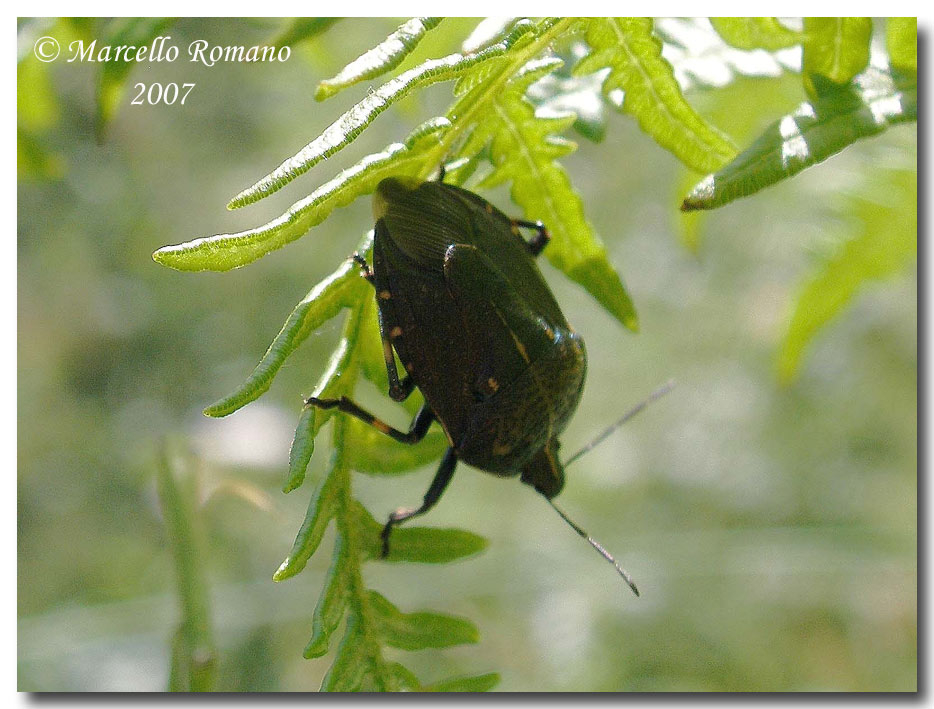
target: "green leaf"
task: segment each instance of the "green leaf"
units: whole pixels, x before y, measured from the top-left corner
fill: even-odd
[[[510,193],[514,201],[521,206],[527,219],[543,221],[553,238],[544,253],[552,264],[581,285],[626,327],[636,331],[638,322],[634,308],[620,278],[609,261],[605,248],[584,216],[582,202],[572,187],[566,173],[555,160],[576,149],[575,144],[554,135],[568,128],[574,121],[574,115],[550,118],[537,117],[533,106],[523,96],[528,85],[560,65],[556,59],[531,62],[494,100],[486,121],[476,129],[464,149],[465,154],[476,150],[491,138],[491,153],[494,169],[481,185],[493,185],[508,181],[512,184]]]
[[[310,195],[292,205],[286,213],[260,227],[232,234],[221,234],[159,249],[153,255],[153,259],[162,264],[179,270],[192,271],[206,270],[224,271],[243,266],[260,258],[271,251],[281,248],[304,235],[310,228],[323,222],[334,209],[348,205],[361,195],[373,192],[380,181],[386,177],[418,174],[424,166],[426,148],[435,144],[439,134],[444,132],[450,125],[446,119],[436,118],[421,125],[402,143],[392,144],[383,151],[368,156],[317,189]]]
[[[340,477],[340,471],[336,469],[343,466],[343,460],[335,452],[331,460],[331,470],[318,485],[310,500],[304,521],[298,533],[288,556],[280,565],[273,577],[273,581],[281,581],[291,577],[300,572],[318,547],[330,521],[337,512],[338,486],[335,481]]]
[[[336,692],[360,691],[364,678],[370,668],[371,663],[367,661],[366,655],[368,644],[360,626],[360,621],[355,615],[351,614],[348,619],[346,633],[338,649],[334,662],[322,682],[320,691]]]
[[[403,526],[394,528],[390,541],[390,552],[385,561],[392,562],[406,561],[422,563],[445,563],[476,554],[484,550],[488,545],[487,540],[480,536],[463,530]],[[365,548],[366,556],[371,559],[379,559],[382,546],[380,535],[383,525],[377,522],[362,505],[354,500],[353,509],[354,519]]]
[[[333,155],[356,139],[375,118],[390,106],[410,93],[413,89],[456,78],[484,62],[493,60],[509,51],[521,37],[535,29],[531,22],[519,22],[502,41],[479,53],[470,55],[452,54],[442,58],[427,61],[389,81],[370,94],[335,121],[320,135],[295,155],[284,162],[275,170],[235,197],[227,206],[232,209],[244,206],[272,194],[322,160]]]
[[[383,349],[382,340],[379,332],[376,302],[376,298],[365,298],[362,308],[360,338],[357,346],[361,372],[370,381],[381,391],[388,391],[388,378]]]
[[[341,18],[335,17],[303,17],[293,19],[286,27],[270,44],[277,47],[286,46],[293,47],[301,42],[312,38],[324,32]]]
[[[347,446],[349,467],[358,472],[377,475],[392,475],[406,473],[432,462],[437,462],[450,444],[442,430],[436,428],[430,431],[423,440],[414,445],[399,442],[360,420],[352,419],[348,424]]]
[[[359,275],[358,269],[352,260],[347,260],[329,277],[315,286],[295,308],[261,360],[246,381],[231,394],[206,408],[203,414],[213,417],[226,416],[252,401],[268,390],[276,374],[290,354],[317,328],[354,302],[368,285]],[[342,360],[333,360],[328,372],[334,372]],[[369,248],[369,235],[361,244],[364,249]]]
[[[624,92],[622,110],[634,116],[644,131],[688,166],[700,172],[716,170],[734,157],[737,151],[729,140],[705,120],[688,104],[674,76],[672,66],[661,56],[662,42],[652,34],[653,24],[649,18],[595,18],[590,21],[586,37],[592,50],[574,69],[576,75],[588,74],[609,67],[610,71],[603,83],[603,92],[609,97],[616,89]]]
[[[469,643],[476,643],[479,638],[479,631],[471,622],[461,618],[429,612],[403,613],[380,594],[371,590],[368,594],[369,610],[375,614],[379,631],[386,644],[400,649],[412,651],[430,648],[442,648]]]
[[[102,62],[97,91],[96,135],[99,142],[103,140],[107,124],[112,120],[118,109],[124,94],[125,82],[131,71],[137,65],[135,52],[130,54],[130,60],[126,59],[126,53]],[[174,18],[119,18],[112,21],[101,40],[99,52],[105,47],[146,47],[174,22]]]
[[[797,45],[803,41],[803,35],[784,26],[774,17],[713,17],[709,19],[714,28],[724,41],[736,48],[746,50],[763,49],[772,51]]]
[[[289,476],[287,482],[283,488],[283,492],[287,493],[301,486],[304,480],[306,470],[314,450],[314,437],[319,427],[315,427],[316,415],[316,407],[305,406],[302,411],[294,435],[289,454]]]
[[[315,608],[313,616],[312,636],[304,651],[303,656],[308,659],[322,656],[327,652],[330,638],[342,619],[349,600],[348,567],[350,560],[344,536],[339,531],[335,540],[332,562],[325,580],[324,589]]]
[[[466,530],[416,527],[399,527],[393,530],[390,546],[390,552],[386,560],[390,562],[446,563],[477,554],[488,546],[488,541],[484,538]]]
[[[419,691],[421,686],[416,676],[409,670],[400,664],[395,662],[387,664],[385,669],[398,688],[410,691]]]
[[[796,47],[769,51],[760,49],[751,51],[738,49],[725,42],[708,20],[699,18],[663,18],[655,21],[654,31],[664,42],[664,55],[672,67],[675,77],[683,93],[698,88],[706,89],[727,87],[741,77],[778,77],[786,71],[800,74],[801,53]],[[618,105],[619,101],[611,93],[611,100]]]
[[[873,176],[871,194],[851,200],[845,213],[854,216],[857,222],[854,236],[843,243],[836,253],[826,260],[803,286],[796,300],[790,323],[782,344],[778,360],[779,377],[785,381],[792,379],[799,369],[806,347],[826,324],[839,314],[860,290],[871,281],[887,277],[902,270],[917,258],[917,177],[914,171],[886,172]]]
[[[870,69],[843,89],[801,106],[796,112],[775,122],[746,150],[719,172],[708,176],[695,187],[682,204],[681,210],[709,209],[721,206],[735,199],[753,194],[833,155],[859,139],[879,134],[893,125],[917,120],[917,92],[915,77]]]
[[[379,44],[366,52],[349,64],[334,77],[320,82],[315,94],[316,101],[322,101],[334,95],[343,89],[362,81],[375,78],[397,67],[415,48],[426,33],[438,25],[443,18],[431,17],[417,17],[406,22]]]
[[[484,692],[488,691],[498,684],[501,679],[499,673],[487,673],[482,675],[457,677],[439,681],[423,687],[421,691],[430,692]]]
[[[837,87],[845,85],[868,66],[870,55],[870,43],[872,32],[872,22],[870,18],[856,17],[806,17],[804,21],[803,77],[808,95],[814,100],[824,93],[831,92]]]
[[[515,24],[518,18],[512,17],[489,17],[480,21],[471,33],[462,44],[462,52],[466,54],[477,53],[503,38],[506,34]]]
[[[911,17],[894,17],[886,19],[886,44],[888,51],[891,65],[897,69],[908,72],[915,72],[917,68],[917,18]]]

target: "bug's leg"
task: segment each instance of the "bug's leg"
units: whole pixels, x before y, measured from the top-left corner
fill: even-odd
[[[364,256],[355,251],[351,257],[354,262],[357,263],[361,270],[361,274],[369,283],[375,287],[374,275]]]
[[[381,558],[387,558],[389,551],[389,538],[393,527],[411,518],[422,514],[430,510],[439,500],[451,479],[457,462],[457,458],[454,448],[452,447],[447,450],[442,460],[429,488],[424,497],[422,505],[417,508],[401,508],[391,513],[381,533],[382,547]]]
[[[325,409],[336,408],[359,419],[374,428],[400,442],[414,445],[424,438],[434,417],[433,412],[427,404],[422,407],[413,419],[408,432],[403,432],[390,426],[362,408],[347,397],[342,397],[338,399],[319,399],[315,397],[310,397],[305,401],[305,405]]]
[[[396,365],[393,349],[391,342],[392,332],[387,330],[381,310],[377,307],[377,318],[383,349],[383,354],[389,382],[389,396],[396,401],[403,401],[408,397],[414,388],[415,384],[411,376],[407,374],[404,379],[400,381]]]
[[[512,223],[515,228],[521,227],[535,229],[537,233],[530,241],[526,242],[528,249],[533,257],[538,256],[549,242],[551,237],[545,225],[540,221],[532,222],[532,221],[513,219]]]
[[[383,352],[389,383],[389,396],[396,401],[402,401],[406,399],[414,388],[414,382],[409,375],[400,380],[396,369],[390,335],[383,321],[382,311],[377,307],[378,325],[383,346]],[[365,258],[360,254],[356,252],[351,257],[360,266],[362,276],[375,288],[375,276]]]

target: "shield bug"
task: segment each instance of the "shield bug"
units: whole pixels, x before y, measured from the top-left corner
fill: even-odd
[[[306,405],[337,409],[358,418],[400,441],[414,445],[425,436],[432,421],[439,421],[450,444],[420,507],[394,510],[382,531],[383,556],[387,556],[392,527],[427,511],[438,502],[459,460],[497,476],[516,476],[542,494],[569,525],[612,563],[638,596],[635,584],[607,551],[561,511],[551,500],[564,488],[564,468],[558,457],[559,437],[580,400],[586,369],[584,341],[569,325],[534,261],[550,240],[543,224],[511,219],[479,196],[441,181],[421,182],[388,177],[378,185],[373,203],[375,226],[372,269],[362,256],[354,254],[364,277],[374,286],[390,397],[402,402],[417,386],[426,401],[406,432],[392,428],[349,399],[307,399]],[[406,372],[402,377],[396,369],[396,353]],[[521,228],[535,230],[530,240],[523,237]]]

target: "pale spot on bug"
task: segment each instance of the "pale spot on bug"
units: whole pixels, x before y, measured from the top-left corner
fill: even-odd
[[[493,454],[499,456],[507,454],[511,452],[512,448],[510,445],[496,442],[498,443],[494,443],[492,450]]]
[[[487,381],[488,386],[491,391],[495,393],[499,389],[499,385],[496,379],[491,376]]]
[[[396,326],[391,329],[389,334],[391,338],[397,338],[402,335],[402,329],[400,326]]]
[[[392,297],[390,291],[386,290],[383,290],[378,293],[380,299],[384,300],[388,300]]]

